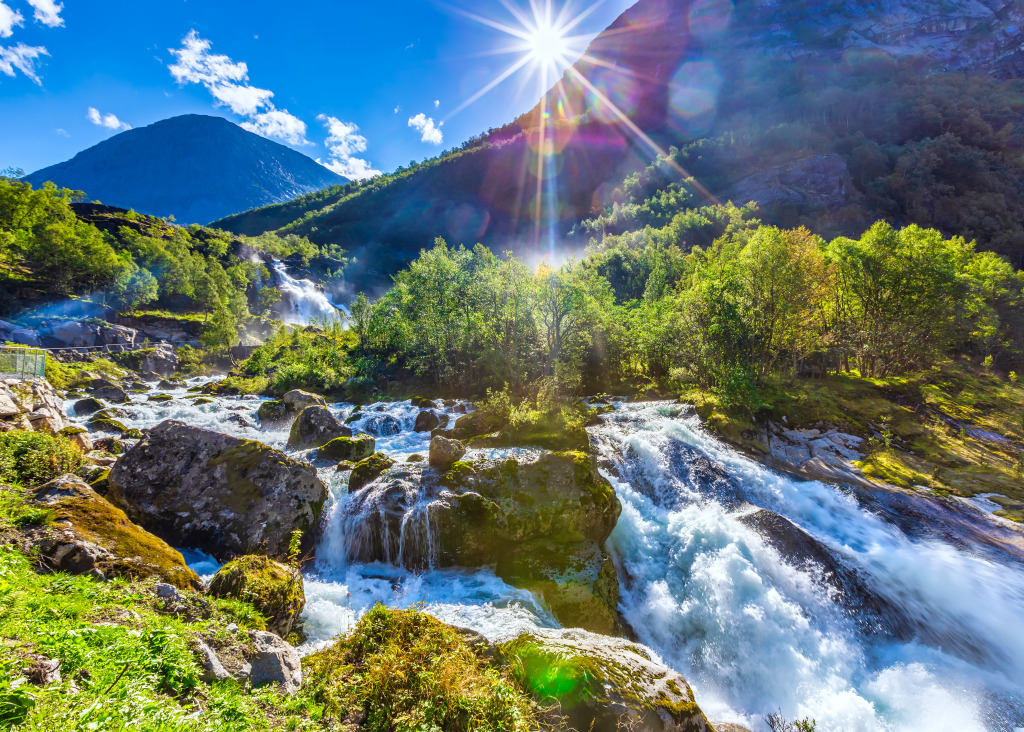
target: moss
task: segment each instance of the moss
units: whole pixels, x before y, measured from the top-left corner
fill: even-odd
[[[339,437],[320,447],[318,451],[319,456],[330,460],[358,462],[374,454],[375,444],[374,438],[368,435],[360,435],[355,437]]]
[[[348,425],[360,420],[365,416],[362,412],[356,411],[344,420],[344,424]]]
[[[199,397],[192,400],[191,404],[194,406],[200,406],[208,404],[213,403],[213,399],[206,397]]]
[[[147,401],[152,402],[161,403],[165,403],[173,400],[173,396],[166,394],[152,394],[148,396]]]
[[[384,453],[378,452],[356,464],[353,469],[349,481],[349,488],[350,492],[358,491],[374,480],[394,465],[394,461]]]
[[[209,592],[216,597],[229,597],[249,602],[267,621],[267,628],[283,637],[288,636],[305,605],[305,598],[301,575],[293,568],[260,555],[247,555],[225,564],[210,581]]]
[[[261,403],[257,411],[257,417],[264,422],[273,422],[282,421],[288,416],[288,409],[286,404],[280,400],[272,400]]]
[[[75,435],[84,434],[88,432],[86,429],[75,425],[70,425],[60,430],[57,434],[62,437],[71,437]]]
[[[129,429],[121,422],[117,420],[103,417],[95,417],[88,422],[88,426],[95,431],[109,432],[118,434],[125,436]]]

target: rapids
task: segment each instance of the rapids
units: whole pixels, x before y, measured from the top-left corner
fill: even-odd
[[[706,432],[695,417],[678,403],[620,403],[590,432],[603,472],[616,489],[624,509],[609,542],[621,582],[620,611],[640,640],[686,676],[709,719],[740,722],[758,731],[767,729],[761,716],[779,708],[787,718],[814,718],[819,731],[920,730],[1013,730],[1024,726],[1024,555],[1014,540],[989,540],[978,527],[1006,532],[965,502],[933,513],[943,531],[929,530],[927,504],[912,517],[897,505],[840,487],[782,476],[744,457]],[[502,581],[488,568],[409,570],[383,563],[361,564],[348,559],[359,515],[350,510],[346,479],[324,465],[319,472],[331,489],[315,562],[305,570],[307,605],[303,616],[309,639],[301,652],[310,652],[346,630],[377,601],[401,607],[416,605],[450,623],[470,627],[497,641],[526,630],[558,625],[537,598]],[[741,519],[760,507],[786,517],[830,550],[880,604],[897,610],[873,625],[864,623],[814,565],[791,563]],[[146,402],[143,394],[124,407],[127,426],[145,428],[169,418],[284,448],[287,429],[262,429],[255,415],[261,398],[219,397],[198,406],[184,388],[168,392],[176,398],[166,404]],[[412,431],[418,409],[405,402],[366,405],[351,428],[376,435],[377,448],[397,460],[428,452],[429,434]],[[184,548],[190,565],[207,576],[218,568],[212,558]],[[466,459],[532,451],[471,450]],[[330,408],[342,419],[352,415],[355,406],[337,403]],[[456,405],[443,410],[455,417]]]

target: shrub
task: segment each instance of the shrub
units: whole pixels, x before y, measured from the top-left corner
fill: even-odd
[[[29,486],[42,484],[62,474],[78,472],[85,461],[80,450],[68,439],[38,432],[13,431],[0,434],[0,482],[19,484]]]

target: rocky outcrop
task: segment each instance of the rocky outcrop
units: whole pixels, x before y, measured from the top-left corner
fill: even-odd
[[[244,440],[169,420],[154,427],[143,439],[117,461],[108,478],[112,496],[134,520],[178,546],[198,547],[221,559],[257,552],[281,557],[287,554],[292,531],[303,531],[305,546],[312,546],[312,536],[327,496],[327,489],[310,464],[301,462],[258,442]]]
[[[267,619],[267,629],[283,638],[291,633],[305,605],[305,599],[302,576],[295,568],[259,555],[249,555],[227,563],[216,573],[209,583],[209,593],[216,597],[230,597],[248,602]]]
[[[618,578],[603,545],[614,527],[621,508],[610,484],[599,474],[591,458],[582,453],[548,453],[531,462],[505,461],[456,462],[445,472],[408,462],[393,466],[359,491],[346,508],[352,518],[350,551],[354,559],[392,561],[399,557],[407,567],[495,565],[497,574],[513,584],[530,589],[542,597],[563,624],[608,633],[617,631]]]
[[[63,408],[62,400],[46,379],[36,379],[31,381],[9,380],[0,381],[0,431],[18,430],[39,431],[55,434],[70,425]]]
[[[347,427],[324,406],[309,406],[302,409],[291,428],[287,445],[288,450],[299,450],[320,447],[339,437],[351,437],[353,433],[351,429]]]
[[[125,513],[100,496],[85,482],[74,476],[66,475],[49,482],[37,489],[32,497],[34,503],[53,511],[54,519],[51,525],[32,531],[32,540],[39,552],[40,560],[50,568],[77,574],[90,574],[106,577],[125,577],[133,579],[153,576],[181,588],[201,588],[199,577],[185,565],[182,555],[162,540],[131,522]]]
[[[145,374],[155,374],[162,377],[167,377],[177,370],[179,363],[179,359],[174,347],[169,343],[158,343],[157,345],[140,353],[136,370]]]
[[[44,346],[51,348],[73,348],[107,346],[130,348],[135,346],[138,332],[128,327],[106,323],[85,322],[81,320],[63,320],[52,322],[39,329],[39,337]]]
[[[864,457],[861,451],[863,438],[842,432],[834,427],[826,426],[820,428],[792,429],[783,424],[771,423],[760,434],[760,443],[767,446],[768,454],[759,457],[771,467],[813,479],[872,488],[878,486],[864,476],[854,463]]]
[[[754,174],[740,181],[719,195],[720,200],[728,200],[740,205],[753,201],[761,208],[770,211],[780,207],[797,207],[802,211],[825,208],[835,208],[846,204],[856,194],[845,159],[835,154],[827,154],[795,160]]]
[[[713,732],[684,677],[661,663],[652,651],[636,643],[575,630],[548,630],[522,635],[498,646],[499,657],[520,684],[544,706],[550,707],[553,726],[596,732],[615,732],[626,729],[642,732]]]

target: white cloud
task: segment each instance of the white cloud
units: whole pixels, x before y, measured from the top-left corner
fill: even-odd
[[[130,125],[120,120],[113,114],[102,115],[95,107],[89,107],[87,113],[87,119],[94,124],[100,126],[114,130],[127,130],[132,129]]]
[[[274,92],[250,85],[247,65],[243,62],[235,62],[228,55],[210,53],[211,41],[200,37],[194,29],[183,39],[181,49],[168,49],[177,61],[167,67],[178,84],[194,83],[203,85],[213,97],[217,105],[229,108],[234,113],[249,119],[241,125],[245,129],[271,139],[277,139],[293,145],[311,145],[306,138],[306,123],[284,110],[278,110],[272,102]]]
[[[11,37],[14,27],[23,25],[23,16],[18,12],[13,10],[0,0],[0,38],[6,38]]]
[[[0,47],[0,72],[11,77],[15,76],[15,69],[19,70],[29,79],[40,85],[41,81],[37,72],[37,66],[40,56],[50,55],[44,46],[30,47],[20,43],[13,47],[7,48]]]
[[[254,115],[251,122],[247,122],[240,125],[245,129],[268,138],[279,139],[294,145],[313,145],[306,138],[307,127],[305,123],[285,110],[272,109],[268,111]]]
[[[440,101],[436,99],[435,98],[434,103],[435,108],[438,108],[440,104]]]
[[[400,106],[395,106],[394,109],[394,113],[397,114],[400,112],[401,108]]]
[[[435,124],[435,121],[421,113],[408,119],[408,126],[417,129],[421,134],[421,141],[436,145],[442,144],[443,140],[443,135],[440,128],[444,123]]]
[[[63,9],[63,4],[57,3],[52,0],[26,0],[34,9],[34,16],[35,20],[50,27],[60,27],[64,25],[64,20],[59,16]]]
[[[66,130],[62,128],[58,128],[55,133],[63,137],[69,138],[71,136],[70,135]]]
[[[367,139],[359,133],[358,125],[348,123],[331,116],[319,115],[318,120],[324,123],[329,135],[324,144],[330,154],[330,159],[326,162],[317,158],[317,162],[338,174],[353,180],[360,180],[380,175],[381,171],[376,169],[366,160],[354,157],[356,153],[364,152],[367,148]]]

